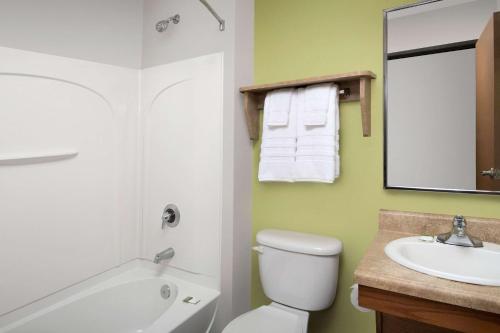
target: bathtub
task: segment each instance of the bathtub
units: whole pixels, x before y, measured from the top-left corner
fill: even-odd
[[[9,314],[0,321],[0,333],[168,333],[203,333],[209,330],[215,316],[219,291],[191,282],[162,270],[155,265],[141,261],[136,262],[86,282],[79,286],[74,286],[60,293]],[[195,297],[190,303],[183,301],[189,297]]]

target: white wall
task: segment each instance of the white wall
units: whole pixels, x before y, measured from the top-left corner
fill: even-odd
[[[0,46],[15,48],[68,57],[127,67],[141,68],[142,16],[142,0],[0,0]]]
[[[387,124],[388,186],[476,190],[476,143],[475,112],[476,108],[475,91],[475,49],[466,50],[392,60],[388,61],[388,107]]]
[[[491,17],[493,13],[499,9],[497,0],[467,0],[463,1],[451,0],[433,3],[393,12],[388,13],[388,53],[394,52],[470,40],[477,39]]]
[[[0,315],[102,272],[137,256],[138,239],[135,172],[136,148],[135,126],[138,101],[137,70],[7,48],[0,48],[0,200],[2,204],[0,230]],[[9,157],[24,156],[42,156],[70,152],[73,156],[43,161],[4,160]]]
[[[146,0],[144,4],[143,49],[143,64],[144,68],[216,52],[224,52],[224,104],[223,127],[223,193],[222,266],[222,294],[214,331],[218,332],[234,317],[250,309],[251,246],[252,242],[251,215],[252,152],[244,119],[241,97],[238,91],[239,86],[253,84],[253,38],[254,0],[209,0],[210,4],[226,21],[226,31],[220,33],[218,23],[198,0]],[[166,33],[160,34],[154,29],[155,22],[178,13],[182,21],[176,25],[170,24]]]

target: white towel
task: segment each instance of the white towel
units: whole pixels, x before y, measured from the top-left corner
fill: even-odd
[[[328,108],[326,114],[326,119],[324,125],[317,125],[313,126],[309,125],[308,111],[306,111],[306,89],[299,89],[297,101],[298,107],[298,120],[297,129],[298,133],[296,158],[295,167],[295,180],[302,182],[320,182],[331,183],[340,175],[339,138],[338,134],[339,124],[338,86],[332,85],[331,92],[328,96]]]
[[[295,91],[291,96],[290,106],[290,110],[287,116],[287,122],[285,126],[268,125],[277,123],[269,120],[273,115],[276,109],[269,108],[269,103],[265,103],[264,112],[264,124],[262,134],[262,138],[258,177],[260,182],[269,182],[273,181],[294,182],[295,159],[297,136],[297,109],[294,105],[296,97]]]
[[[273,181],[296,182],[318,182],[331,183],[339,176],[340,170],[339,145],[339,111],[338,86],[330,85],[330,92],[326,98],[328,107],[325,114],[325,122],[321,125],[309,125],[311,118],[306,119],[307,112],[305,105],[306,88],[295,90],[291,97],[290,108],[286,125],[281,126],[271,125],[277,123],[269,120],[274,109],[268,107],[268,103],[265,104],[264,115],[264,121],[259,168],[259,181],[264,182]]]
[[[268,126],[286,126],[289,121],[289,116],[291,104],[292,96],[294,90],[290,88],[286,89],[275,90],[270,92],[266,95],[264,109],[267,110],[267,116],[265,119],[264,124]]]
[[[297,118],[298,116],[297,135],[298,139],[308,136],[310,137],[321,136],[335,136],[338,134],[339,124],[339,116],[338,109],[339,105],[338,92],[338,88],[334,85],[332,88],[332,92],[328,98],[328,110],[326,114],[326,122],[322,125],[306,125],[305,117],[306,113],[305,108],[305,93],[304,89],[298,89],[297,96],[298,111]]]
[[[309,126],[321,126],[326,124],[327,118],[327,113],[329,109],[330,103],[330,94],[336,94],[336,86],[330,83],[326,84],[321,84],[317,85],[309,86],[305,88],[304,115],[303,117],[304,121],[304,125]]]
[[[296,136],[292,137],[263,137],[263,139],[261,145],[263,147],[270,147],[268,148],[277,147],[288,147],[292,146],[295,147],[296,145]],[[275,133],[280,133],[278,132],[272,132]]]

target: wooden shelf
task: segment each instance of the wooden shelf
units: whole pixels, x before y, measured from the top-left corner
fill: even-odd
[[[323,83],[335,83],[339,85],[339,89],[349,93],[340,95],[340,102],[351,101],[360,101],[363,136],[368,137],[371,135],[371,80],[377,77],[372,71],[358,71],[333,75],[314,77],[297,80],[249,86],[240,88],[240,92],[244,95],[244,110],[250,139],[255,140],[259,139],[260,123],[259,111],[262,110],[266,93],[272,90],[284,88],[299,87]]]

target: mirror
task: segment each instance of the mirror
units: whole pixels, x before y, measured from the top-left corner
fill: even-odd
[[[384,66],[384,87],[385,91],[384,110],[384,132],[385,144],[384,187],[390,189],[402,189],[455,192],[500,194],[500,0],[441,0],[429,1],[385,11]]]

